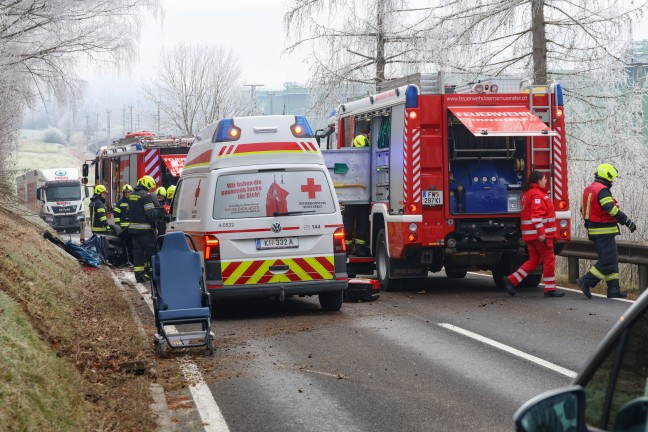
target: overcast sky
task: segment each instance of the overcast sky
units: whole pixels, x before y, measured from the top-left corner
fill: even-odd
[[[287,42],[283,24],[283,16],[287,9],[287,0],[164,0],[165,13],[163,19],[156,20],[149,16],[143,22],[139,61],[130,70],[119,73],[108,69],[99,74],[95,71],[82,74],[89,84],[84,115],[100,113],[100,122],[107,116],[106,110],[110,108],[113,125],[121,124],[124,108],[133,105],[135,110],[145,102],[139,91],[141,82],[150,82],[161,48],[171,48],[181,41],[188,43],[220,44],[236,53],[243,71],[243,84],[261,84],[260,89],[281,89],[286,82],[305,83],[308,77],[308,69],[305,61],[309,53],[305,48],[291,55],[282,54]],[[648,39],[648,19],[643,24],[635,27],[635,39]],[[140,128],[149,127],[142,118]]]

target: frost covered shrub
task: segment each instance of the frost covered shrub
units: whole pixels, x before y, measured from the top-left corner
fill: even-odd
[[[51,126],[44,131],[43,136],[43,141],[47,143],[52,143],[65,144],[66,141],[64,133],[59,129],[55,127]]]

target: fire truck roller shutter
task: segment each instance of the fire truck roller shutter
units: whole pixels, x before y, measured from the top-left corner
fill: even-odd
[[[527,108],[523,107],[497,107],[489,106],[463,107],[450,107],[448,108],[456,118],[468,128],[477,137],[491,136],[558,136],[558,133],[553,130]]]

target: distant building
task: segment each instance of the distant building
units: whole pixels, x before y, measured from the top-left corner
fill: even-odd
[[[266,115],[305,115],[311,108],[310,89],[293,82],[288,82],[284,84],[284,89],[278,90],[259,90],[257,94],[257,104],[260,110]]]

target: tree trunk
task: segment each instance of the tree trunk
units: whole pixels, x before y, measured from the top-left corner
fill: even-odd
[[[531,11],[532,15],[531,26],[532,34],[533,78],[534,84],[541,85],[546,84],[547,78],[547,48],[546,33],[544,13],[544,0],[531,0]]]
[[[385,44],[384,21],[384,0],[379,0],[377,6],[377,37],[376,60],[376,75],[375,80],[377,86],[385,80],[385,67],[386,63],[385,54]]]

